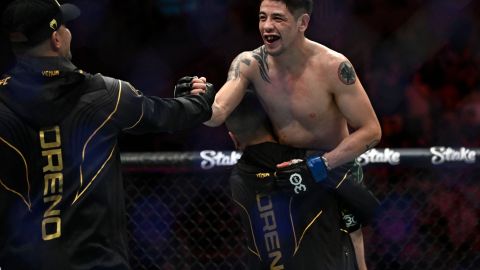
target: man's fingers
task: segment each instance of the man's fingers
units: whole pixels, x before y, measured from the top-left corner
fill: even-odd
[[[201,82],[206,83],[206,78],[204,77],[199,77],[201,78],[195,77],[193,77],[191,81],[194,82]]]
[[[178,81],[175,87],[174,93],[174,97],[182,97],[187,95],[191,95],[206,94],[207,86],[207,81],[205,77],[189,76],[185,76],[178,80]]]
[[[293,165],[291,164],[296,164],[304,161],[301,159],[292,159],[292,160],[284,162],[281,163],[276,165],[277,168],[283,168]]]
[[[180,79],[177,83],[176,88],[175,86],[176,92],[175,97],[191,94],[189,95],[192,95],[205,94],[207,89],[207,81],[205,77],[199,77],[195,76],[193,77],[185,76]]]
[[[287,161],[276,165],[277,168],[284,168],[289,166],[290,164],[291,163]]]
[[[205,90],[206,88],[206,84],[202,81],[198,82],[193,82],[192,87],[192,89],[201,89]]]
[[[205,90],[203,89],[192,89],[194,90],[190,91],[190,94],[194,94],[192,95],[199,94],[204,94],[205,92]]]
[[[195,76],[196,77],[193,77],[191,81],[195,83],[196,82],[201,82],[206,83],[207,81],[205,77],[201,77],[199,78]]]

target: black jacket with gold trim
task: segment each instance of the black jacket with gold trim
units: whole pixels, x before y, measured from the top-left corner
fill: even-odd
[[[212,97],[198,95],[166,99],[144,96],[129,83],[100,75],[93,75],[82,72],[67,59],[54,57],[39,58],[19,58],[15,67],[0,79],[0,268],[8,269],[128,269],[125,210],[119,151],[117,141],[120,133],[171,132],[190,128],[210,119]]]

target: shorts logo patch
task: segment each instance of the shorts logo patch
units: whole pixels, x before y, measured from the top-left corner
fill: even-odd
[[[298,194],[303,191],[303,192],[306,191],[306,186],[302,184],[302,180],[303,180],[301,175],[297,173],[293,173],[295,174],[290,175],[289,181],[294,187],[294,191],[297,195]]]
[[[347,228],[353,227],[353,226],[357,225],[357,221],[356,221],[354,216],[350,214],[348,214],[343,216],[343,219],[345,223]]]

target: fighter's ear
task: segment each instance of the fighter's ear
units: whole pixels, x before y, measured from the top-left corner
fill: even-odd
[[[241,146],[240,143],[236,137],[233,133],[229,131],[228,133],[234,144],[236,149],[239,150],[244,150],[240,148],[242,147]]]
[[[310,19],[310,17],[307,13],[303,13],[305,14],[300,15],[298,19],[297,20],[297,26],[300,32],[305,32],[308,27]]]
[[[61,38],[62,38],[58,32],[59,31],[55,31],[51,34],[50,39],[51,46],[54,51],[58,51],[61,46]]]

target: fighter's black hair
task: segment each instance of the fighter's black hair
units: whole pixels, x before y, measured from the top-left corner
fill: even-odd
[[[285,3],[289,11],[294,15],[297,11],[302,10],[308,14],[311,15],[311,14],[313,10],[313,0],[273,0],[276,1]],[[260,4],[261,3],[265,0],[260,0]]]
[[[246,94],[241,102],[229,116],[225,122],[227,129],[234,134],[238,139],[244,143],[264,134],[268,132],[274,136],[272,125],[267,115],[253,90],[247,90]]]

